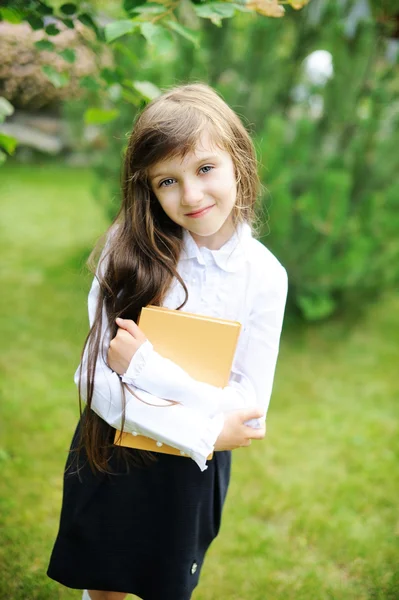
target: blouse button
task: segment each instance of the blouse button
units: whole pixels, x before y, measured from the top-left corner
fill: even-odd
[[[137,436],[139,434],[135,431],[133,431],[132,434],[133,436]]]
[[[157,442],[156,443],[157,447],[162,447],[163,445],[163,443],[159,441]]]
[[[194,575],[196,573],[198,566],[196,562],[193,562],[192,566],[191,567],[191,574]]]

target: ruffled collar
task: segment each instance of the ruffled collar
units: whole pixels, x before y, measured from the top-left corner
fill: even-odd
[[[211,250],[205,247],[199,248],[190,233],[184,229],[183,238],[183,247],[181,255],[181,260],[197,259],[200,265],[205,265],[213,261],[223,270],[229,272],[234,272],[238,270],[245,259],[247,243],[252,236],[251,227],[246,223],[240,223],[231,238],[218,250]]]

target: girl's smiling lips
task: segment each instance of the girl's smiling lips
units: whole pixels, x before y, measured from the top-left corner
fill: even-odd
[[[206,207],[198,211],[189,213],[186,213],[185,216],[195,218],[201,217],[208,213],[210,210],[215,205],[211,205],[211,206]]]

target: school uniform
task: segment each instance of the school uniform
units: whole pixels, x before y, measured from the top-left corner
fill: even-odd
[[[228,387],[222,389],[194,380],[178,366],[156,353],[149,340],[138,349],[122,379],[147,402],[145,404],[126,390],[125,431],[145,435],[178,448],[191,458],[156,453],[156,460],[147,466],[131,467],[128,473],[116,447],[111,460],[113,475],[93,474],[82,453],[78,466],[72,451],[67,460],[60,525],[48,570],[48,576],[71,588],[128,592],[147,600],[189,600],[198,580],[206,551],[218,532],[230,476],[231,452],[216,452],[212,460],[207,459],[223,426],[224,412],[259,405],[267,412],[272,388],[287,291],[287,278],[285,270],[269,250],[252,237],[250,226],[244,223],[221,249],[215,251],[198,247],[189,233],[185,231],[183,249],[177,268],[188,288],[189,296],[184,311],[240,321],[242,326]],[[112,442],[115,428],[120,429],[122,416],[121,378],[108,367],[103,356],[97,360],[92,408],[103,420],[105,437]],[[174,280],[162,306],[176,308],[184,301],[184,292],[180,284]],[[98,284],[95,279],[89,295],[89,320],[93,322],[98,295]],[[87,355],[74,375],[77,382],[82,368],[82,394],[85,389],[84,375]],[[173,398],[181,403],[164,409],[162,398]],[[103,336],[104,349],[109,345],[109,333],[104,325]],[[76,448],[79,422],[70,449]]]

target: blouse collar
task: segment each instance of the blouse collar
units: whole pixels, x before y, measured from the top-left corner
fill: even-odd
[[[214,262],[221,269],[228,272],[236,272],[244,262],[246,254],[246,249],[249,240],[252,236],[251,228],[249,224],[245,223],[240,223],[231,238],[218,250],[211,250],[205,247],[199,248],[190,233],[186,229],[183,233],[183,247],[181,255],[181,260],[187,260],[196,258],[199,264],[204,265]]]

